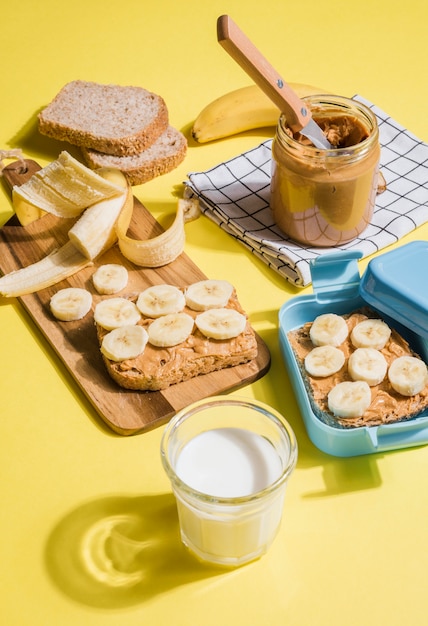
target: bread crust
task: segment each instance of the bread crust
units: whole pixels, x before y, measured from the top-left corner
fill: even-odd
[[[138,185],[171,171],[177,167],[185,158],[187,151],[187,140],[181,132],[170,126],[150,147],[136,155],[112,155],[82,147],[82,153],[87,165],[93,169],[104,167],[118,168],[124,175],[131,186]]]
[[[38,115],[39,131],[45,135],[61,141],[66,141],[76,146],[90,148],[107,154],[124,155],[138,154],[153,144],[167,130],[169,122],[168,109],[162,97],[140,87],[113,85],[114,84],[103,85],[97,83],[78,80],[66,84],[52,101]]]
[[[258,349],[256,335],[247,318],[247,323],[243,333],[235,338],[227,340],[217,340],[205,338],[196,327],[190,337],[183,343],[170,348],[158,348],[148,344],[140,357],[120,362],[114,362],[102,355],[108,373],[113,380],[123,388],[144,391],[156,391],[207,373],[249,362],[257,357]],[[234,291],[227,306],[245,314]],[[98,341],[100,345],[107,331],[96,324]],[[145,327],[151,324],[153,319],[144,317],[139,323]],[[186,307],[185,312],[195,317],[198,313]]]

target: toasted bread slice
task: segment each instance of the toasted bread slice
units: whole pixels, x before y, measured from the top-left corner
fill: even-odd
[[[148,181],[158,176],[169,172],[176,168],[184,159],[187,151],[187,141],[183,134],[170,125],[165,132],[150,146],[139,154],[126,156],[117,156],[108,154],[82,147],[83,156],[89,167],[95,169],[103,167],[109,167],[119,169],[125,176],[130,185],[137,185]]]
[[[41,133],[58,140],[65,141],[77,146],[83,146],[109,154],[122,155],[138,154],[153,144],[168,127],[168,110],[163,98],[140,87],[115,85],[111,84],[106,85],[79,80],[66,84],[48,106],[41,111],[38,117],[39,129]]]
[[[328,409],[328,393],[337,383],[352,380],[348,372],[347,363],[349,357],[355,349],[349,338],[339,346],[345,356],[345,363],[340,371],[325,378],[313,377],[307,373],[304,362],[306,356],[313,348],[309,333],[312,322],[309,322],[303,326],[288,333],[288,339],[293,350],[314,414],[323,422],[330,426],[338,428],[352,428],[364,426],[377,426],[407,420],[415,417],[428,408],[428,384],[419,395],[412,396],[403,396],[393,390],[387,375],[381,383],[371,388],[372,401],[369,407],[361,417],[349,418],[342,418],[334,416]],[[389,341],[381,351],[389,366],[396,357],[407,355],[420,358],[412,349],[404,338],[392,327]],[[356,324],[368,318],[380,318],[378,314],[368,308],[363,308],[343,316],[347,323],[350,332]]]
[[[103,359],[109,375],[120,386],[128,389],[150,391],[162,390],[174,384],[180,383],[195,377],[229,367],[249,362],[257,357],[258,349],[256,335],[247,318],[247,323],[243,332],[235,338],[224,340],[217,340],[206,338],[195,326],[191,335],[181,344],[168,348],[159,348],[148,343],[140,356],[119,362],[111,361],[103,355]],[[244,313],[234,290],[227,307]],[[96,323],[98,339],[100,346],[104,337],[108,332]],[[139,323],[146,328],[152,323],[153,319],[143,316]],[[184,311],[194,318],[198,313],[186,306]]]

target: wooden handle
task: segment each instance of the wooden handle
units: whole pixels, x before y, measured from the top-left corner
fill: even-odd
[[[4,167],[2,171],[2,176],[11,191],[13,186],[20,186],[31,178],[33,174],[40,170],[41,166],[37,162],[27,159],[15,161]]]
[[[228,15],[221,15],[217,21],[217,37],[220,44],[276,105],[280,111],[286,113],[287,123],[294,132],[301,130],[311,119],[310,111],[294,91],[288,85],[254,45],[239,28]]]

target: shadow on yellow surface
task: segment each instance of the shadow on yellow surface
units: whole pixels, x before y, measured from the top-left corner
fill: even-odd
[[[187,552],[180,539],[178,520],[174,496],[167,493],[163,494],[131,497],[123,496],[113,496],[91,501],[77,508],[64,517],[52,531],[45,546],[45,563],[51,580],[65,595],[82,604],[105,609],[118,609],[142,603],[171,589],[195,581],[224,573],[224,569],[203,564]]]
[[[323,465],[322,476],[324,483],[324,488],[308,492],[303,495],[303,498],[322,498],[341,495],[347,493],[375,489],[381,487],[382,481],[378,465],[378,456],[363,456],[351,458],[338,458],[326,459]]]
[[[43,108],[37,109],[34,113],[27,121],[9,140],[10,147],[19,148],[23,151],[25,157],[37,154],[48,162],[55,160],[62,150],[66,150],[76,158],[81,159],[80,149],[67,142],[56,140],[41,134],[38,129],[38,115]],[[34,156],[29,157],[34,159]]]

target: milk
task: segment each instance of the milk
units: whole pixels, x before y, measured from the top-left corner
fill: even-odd
[[[295,466],[297,455],[297,444],[292,429],[278,412],[258,401],[217,396],[196,402],[177,413],[165,428],[161,444],[161,456],[164,467],[169,477],[176,500],[182,541],[195,555],[207,562],[230,566],[238,566],[257,558],[266,552],[278,532],[282,516],[286,483]]]
[[[196,491],[218,499],[231,498],[230,502],[219,504],[206,498],[202,501],[180,491],[175,491],[180,522],[182,540],[191,550],[202,558],[219,563],[232,565],[251,560],[265,552],[275,536],[282,516],[285,485],[271,494],[241,502],[233,499],[260,493],[279,478],[283,470],[281,459],[273,445],[260,435],[239,428],[222,428],[203,432],[189,441],[178,456],[175,468],[177,476],[186,484]]]
[[[191,439],[179,454],[175,467],[176,474],[185,483],[194,489],[205,494],[224,498],[245,496],[261,491],[278,479],[282,472],[282,465],[281,460],[271,443],[258,434],[240,428],[220,428],[204,432]]]

